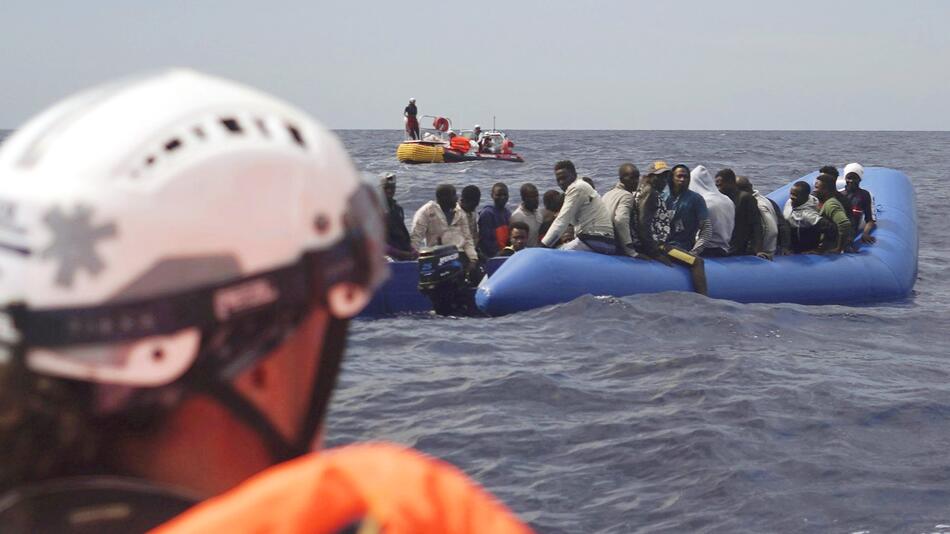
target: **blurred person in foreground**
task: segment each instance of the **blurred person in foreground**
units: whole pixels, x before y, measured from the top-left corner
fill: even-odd
[[[349,446],[318,454],[328,402],[341,364],[348,325],[386,276],[383,254],[384,232],[375,184],[363,185],[337,138],[297,109],[255,90],[188,71],[174,71],[96,88],[60,103],[19,129],[0,149],[0,198],[7,207],[0,255],[0,492],[0,531],[5,532],[214,532],[527,532],[505,508],[456,469],[403,447],[383,444]]]

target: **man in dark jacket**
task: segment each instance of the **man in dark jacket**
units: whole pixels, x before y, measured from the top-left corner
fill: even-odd
[[[418,252],[412,247],[410,236],[405,224],[404,210],[395,199],[396,181],[394,173],[388,172],[383,175],[380,181],[386,200],[386,254],[396,260],[415,260],[418,256]]]
[[[729,197],[735,205],[735,224],[730,243],[730,255],[757,255],[763,252],[763,233],[758,206],[753,194],[738,189],[736,173],[731,169],[726,168],[719,171],[715,177],[716,185],[720,192]]]
[[[477,249],[486,259],[496,256],[500,250],[508,244],[511,213],[506,206],[509,199],[509,192],[506,184],[499,182],[494,184],[491,191],[492,205],[485,206],[479,211],[478,222],[478,229],[479,237],[477,243]]]

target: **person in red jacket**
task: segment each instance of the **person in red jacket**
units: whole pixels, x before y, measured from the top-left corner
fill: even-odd
[[[363,184],[338,138],[303,113],[276,99],[238,84],[188,71],[178,70],[93,89],[57,105],[17,130],[0,148],[0,192],[8,223],[22,230],[0,256],[0,532],[265,532],[331,533],[359,527],[361,532],[525,533],[530,530],[500,503],[450,465],[398,446],[375,443],[318,453],[327,407],[342,360],[349,320],[360,311],[387,274],[383,256],[384,232],[374,184]],[[253,135],[255,123],[272,124],[269,136]]]

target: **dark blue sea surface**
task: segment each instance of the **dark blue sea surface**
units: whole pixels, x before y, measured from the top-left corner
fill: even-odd
[[[341,131],[341,136],[361,169],[372,173],[397,172],[397,196],[408,217],[434,194],[436,183],[478,184],[486,204],[493,182],[508,183],[514,208],[520,184],[533,181],[541,190],[555,188],[552,167],[558,159],[573,159],[581,175],[591,176],[601,194],[614,185],[618,164],[629,160],[644,168],[653,158],[716,170],[727,165],[750,179],[764,193],[827,164],[843,165],[852,161],[901,169],[915,184],[920,225],[920,273],[913,297],[908,301],[861,307],[742,304],[683,293],[614,298],[583,297],[569,303],[494,319],[464,319],[418,316],[354,322],[348,355],[331,412],[329,444],[381,439],[403,443],[452,462],[483,484],[540,532],[950,532],[950,254],[946,218],[950,197],[950,132],[512,131],[525,163],[480,162],[412,166],[398,163],[394,155],[401,131]]]

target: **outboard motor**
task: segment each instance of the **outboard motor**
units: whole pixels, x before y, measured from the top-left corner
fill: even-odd
[[[474,299],[475,288],[467,283],[461,255],[458,249],[453,244],[435,247],[422,249],[418,257],[419,273],[419,291],[429,298],[436,313],[440,315],[466,316],[477,314]]]

